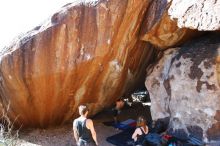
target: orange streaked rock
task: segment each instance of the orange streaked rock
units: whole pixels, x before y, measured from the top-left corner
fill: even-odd
[[[67,5],[59,12],[55,14],[46,22],[42,25],[29,32],[24,36],[16,41],[9,47],[4,49],[0,54],[1,58],[0,65],[1,86],[0,91],[1,98],[4,108],[10,103],[9,116],[13,121],[17,118],[16,123],[29,127],[43,127],[61,124],[72,119],[78,115],[77,108],[79,104],[88,104],[91,108],[90,113],[93,115],[105,107],[111,104],[126,91],[136,86],[136,83],[145,72],[145,69],[153,53],[153,48],[145,42],[138,40],[138,34],[143,17],[149,3],[149,0],[132,0],[122,1],[118,0],[104,1],[103,0],[95,3],[75,3]]]
[[[142,25],[141,35],[141,39],[150,43],[158,47],[158,49],[167,49],[165,48],[176,46],[188,40],[196,35],[198,35],[198,31],[192,30],[185,28],[181,28],[177,26],[177,22],[174,20],[172,20],[168,14],[168,9],[170,4],[166,1],[156,0],[151,3],[151,4],[145,16],[144,21]]]

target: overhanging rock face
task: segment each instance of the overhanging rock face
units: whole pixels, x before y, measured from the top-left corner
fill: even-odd
[[[21,37],[10,46],[1,51],[0,58],[0,73],[1,81],[0,90],[1,100],[4,107],[10,106],[8,113],[9,117],[19,125],[34,127],[43,127],[60,124],[70,120],[78,115],[77,108],[79,104],[88,104],[91,109],[90,111],[91,115],[96,113],[105,107],[110,105],[125,91],[129,90],[139,80],[141,75],[145,74],[145,69],[153,53],[152,47],[145,42],[141,42],[138,38],[138,34],[143,17],[149,3],[149,0],[115,0],[107,1],[102,0],[91,3],[74,3],[66,6],[59,12],[53,15],[48,21]]]
[[[210,35],[203,38],[199,38],[179,48],[170,49],[164,52],[164,55],[154,67],[155,68],[148,69],[148,76],[146,80],[146,86],[149,91],[152,104],[151,111],[153,120],[168,117],[170,117],[170,128],[177,129],[183,129],[205,139],[203,140],[210,141],[220,139],[220,119],[219,115],[220,105],[220,84],[219,71],[220,45],[219,36]]]
[[[177,46],[182,43],[183,43],[188,40],[189,40],[195,36],[200,35],[196,30],[192,30],[188,28],[180,27],[178,27],[177,22],[176,20],[171,19],[171,17],[168,13],[168,10],[171,4],[168,0],[155,0],[153,1],[152,1],[145,15],[141,29],[141,33],[140,34],[141,40],[143,40],[149,42],[154,45],[157,46],[157,49],[162,50],[166,49],[170,47]]]

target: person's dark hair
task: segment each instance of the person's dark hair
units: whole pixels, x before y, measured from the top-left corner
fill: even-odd
[[[141,127],[146,125],[146,120],[143,116],[139,116],[137,120],[137,127]]]
[[[80,105],[78,109],[79,109],[79,113],[80,115],[84,115],[87,111],[89,111],[88,107],[85,105]]]

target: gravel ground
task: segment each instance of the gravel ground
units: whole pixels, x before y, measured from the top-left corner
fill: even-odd
[[[76,146],[75,141],[73,138],[72,129],[72,125],[65,125],[65,126],[49,129],[45,130],[39,129],[30,130],[26,131],[22,131],[20,134],[19,140],[18,141],[18,145],[23,146]],[[111,127],[106,127],[104,128],[102,123],[95,123],[95,127],[97,134],[98,139],[100,146],[113,146],[105,140],[106,138],[107,137],[113,135],[119,132],[115,129]]]
[[[72,124],[68,124],[63,126],[54,128],[44,129],[32,129],[20,131],[19,136],[19,138],[16,145],[21,146],[76,146],[75,141],[73,138],[72,128]],[[114,146],[109,143],[106,140],[107,137],[111,136],[120,132],[120,130],[118,130],[110,126],[105,126],[102,122],[106,121],[110,121],[112,120],[112,116],[106,110],[103,111],[92,118],[94,122],[95,130],[96,128],[98,142],[100,146]],[[133,104],[132,107],[125,107],[122,111],[119,117],[119,120],[122,121],[130,118],[135,119],[140,115],[146,116],[149,121],[151,119],[150,114],[149,110],[150,110],[148,106],[141,106],[143,105],[136,103],[138,104]]]

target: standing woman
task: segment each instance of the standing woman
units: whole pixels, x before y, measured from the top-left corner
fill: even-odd
[[[138,116],[137,123],[137,127],[132,136],[132,138],[135,142],[136,145],[140,145],[141,146],[144,140],[144,138],[148,132],[148,127],[146,123],[146,119],[142,116],[140,116],[139,118]]]

